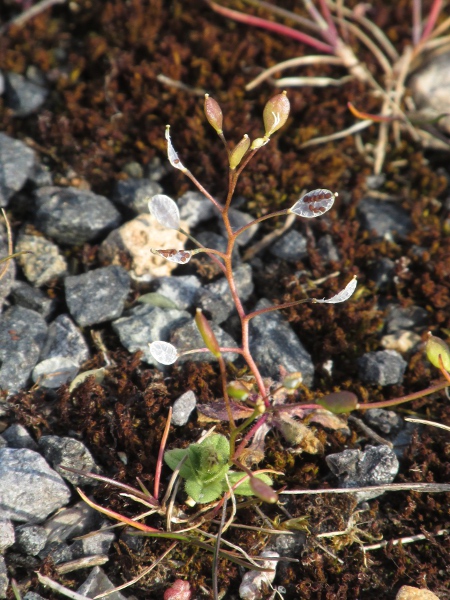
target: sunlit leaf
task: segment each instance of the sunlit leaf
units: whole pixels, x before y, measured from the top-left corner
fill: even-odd
[[[173,199],[166,195],[158,194],[151,198],[148,204],[150,213],[154,216],[159,223],[165,227],[178,230],[180,226],[180,218],[178,206]]]
[[[100,368],[94,369],[83,372],[79,374],[74,378],[70,384],[69,389],[70,394],[74,390],[89,377],[94,377],[95,382],[100,383],[103,381],[107,370],[103,367]]]
[[[179,264],[185,264],[189,262],[192,256],[192,252],[184,250],[168,249],[169,250],[155,249],[151,249],[152,253],[160,256],[171,262]]]
[[[161,341],[156,341],[149,344],[150,352],[155,360],[165,365],[170,365],[176,362],[178,355],[176,348],[171,344],[167,342]]]
[[[330,299],[313,299],[313,303],[325,303],[334,304],[343,302],[347,300],[351,297],[355,290],[357,285],[357,279],[356,274],[352,279],[347,285],[344,289]]]
[[[182,171],[188,171],[181,162],[176,151],[175,150],[172,144],[170,134],[170,127],[168,124],[165,131],[165,137],[167,141],[167,147],[168,157],[169,161],[173,167],[178,169]]]
[[[333,205],[337,193],[335,194],[329,190],[325,189],[316,189],[304,194],[288,211],[304,218],[314,218],[320,216],[329,210]]]

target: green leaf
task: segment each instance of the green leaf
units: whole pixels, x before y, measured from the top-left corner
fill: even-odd
[[[235,491],[236,495],[250,496],[254,495],[250,485],[250,480],[248,477]],[[246,475],[242,472],[229,472],[228,475],[229,481],[231,486],[235,485],[235,484]],[[272,480],[268,475],[264,474],[259,474],[254,476],[261,480],[268,485],[272,485]]]
[[[174,449],[166,451],[164,455],[164,460],[169,467],[173,470],[175,470],[182,459],[188,456],[189,451],[189,447],[185,449]],[[185,479],[195,478],[195,472],[192,467],[189,457],[183,464],[180,469],[180,476]]]
[[[188,495],[197,503],[208,503],[214,501],[222,495],[223,491],[223,486],[222,481],[218,480],[207,484],[191,479],[186,481],[185,490]]]
[[[137,302],[151,305],[157,307],[171,309],[179,309],[179,306],[174,302],[172,300],[157,292],[151,292],[140,296],[137,300]]]

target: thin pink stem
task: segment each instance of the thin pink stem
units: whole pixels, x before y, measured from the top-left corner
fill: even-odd
[[[203,194],[204,194],[221,213],[223,212],[223,207],[202,185],[188,169],[183,172],[188,177],[189,177],[194,184],[199,190]]]
[[[245,231],[254,225],[259,223],[270,218],[275,218],[275,217],[287,215],[289,213],[289,209],[285,209],[283,210],[277,211],[255,219],[242,227],[235,231],[233,235],[236,237],[240,235]]]
[[[298,305],[314,301],[314,298],[309,298],[296,301],[285,303],[271,307],[266,308],[257,310],[247,314],[245,318],[247,321],[263,314],[288,308]]]
[[[430,387],[425,390],[423,390],[398,398],[386,401],[382,401],[373,403],[362,404],[358,404],[356,408],[358,410],[366,410],[372,408],[382,408],[399,405],[399,404],[422,398],[423,397],[442,390],[450,386],[449,382],[445,381]]]
[[[412,19],[413,23],[412,30],[412,40],[413,46],[417,46],[421,38],[422,32],[422,21],[421,23],[422,9],[421,0],[413,0],[412,5]]]
[[[429,36],[432,32],[435,26],[443,4],[443,0],[434,0],[432,5],[430,11],[425,27],[423,29],[422,35],[420,39],[419,43],[423,43]]]
[[[156,500],[158,500],[160,484],[160,479],[162,467],[164,451],[165,449],[170,427],[172,415],[172,407],[170,407],[163,435],[161,440],[155,472],[154,483],[154,491],[153,495]]]
[[[247,433],[242,440],[239,445],[234,454],[233,458],[236,459],[241,455],[250,440],[255,434],[260,427],[267,421],[268,415],[264,414]]]

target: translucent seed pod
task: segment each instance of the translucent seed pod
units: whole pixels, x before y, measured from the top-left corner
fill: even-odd
[[[184,250],[168,249],[167,250],[161,249],[156,249],[152,248],[151,251],[153,254],[158,255],[164,258],[170,262],[173,262],[179,264],[187,264],[190,260],[192,256],[192,252]]]
[[[173,167],[182,171],[182,172],[186,172],[187,170],[181,162],[179,158],[177,153],[174,148],[171,141],[170,130],[170,125],[166,125],[165,136],[167,143],[167,149],[168,157],[169,161]]]
[[[320,216],[329,210],[333,206],[335,199],[338,194],[326,189],[316,189],[304,194],[288,211],[304,218],[314,218]]]
[[[222,127],[223,123],[223,114],[221,109],[217,101],[212,98],[207,94],[205,94],[204,110],[207,120],[217,133],[220,137],[223,133]]]
[[[231,152],[229,158],[229,165],[232,170],[236,169],[239,165],[242,159],[248,151],[251,142],[249,137],[246,133],[240,141]]]
[[[177,230],[180,228],[180,216],[178,207],[174,200],[169,197],[168,195],[158,194],[151,198],[148,204],[150,213],[154,216],[159,223],[165,227]]]
[[[149,344],[150,352],[154,359],[162,364],[166,365],[170,365],[176,362],[178,357],[178,353],[175,347],[171,344],[167,342],[161,341],[156,341]]]
[[[290,110],[290,104],[285,90],[280,94],[278,94],[273,97],[266,103],[263,113],[263,118],[265,130],[265,137],[269,138],[286,123]]]
[[[342,290],[337,294],[329,299],[313,299],[312,301],[315,303],[320,303],[335,304],[343,302],[347,300],[351,297],[355,290],[357,285],[357,278],[355,274],[352,279],[343,290]]]

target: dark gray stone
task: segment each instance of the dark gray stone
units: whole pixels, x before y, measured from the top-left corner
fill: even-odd
[[[44,548],[47,542],[47,534],[44,527],[37,525],[29,525],[25,526],[21,526],[16,529],[16,545],[22,553],[33,556],[37,556]]]
[[[14,528],[13,524],[11,520],[3,517],[0,512],[0,555],[3,555],[7,549],[13,545],[15,541],[15,535]]]
[[[204,348],[205,345],[196,325],[195,321],[191,318],[189,322],[185,323],[174,328],[169,341],[176,347],[179,352],[190,350],[197,348]],[[212,322],[209,322],[212,328],[220,347],[238,347],[233,338],[225,332],[217,325]],[[198,353],[182,356],[177,360],[177,364],[185,362],[190,360],[200,362],[215,362],[218,360],[209,352],[204,353]],[[223,356],[226,361],[234,362],[239,356],[237,353],[224,353]]]
[[[276,536],[274,542],[274,549],[278,552],[280,556],[291,557],[295,558],[299,556],[301,552],[305,545],[306,539],[306,533],[302,532],[295,532],[294,535],[283,535],[281,534]]]
[[[334,475],[338,477],[339,483],[339,487],[344,488],[364,487],[391,484],[398,472],[399,463],[394,451],[386,445],[380,446],[367,446],[364,452],[356,449],[348,449],[338,453],[329,455],[325,457],[327,464]],[[377,491],[372,492],[358,492],[356,495],[360,502],[379,496],[383,492]]]
[[[48,543],[60,543],[75,537],[84,535],[92,531],[99,526],[101,518],[99,513],[84,502],[80,501],[72,507],[63,509],[53,516],[45,521],[43,525],[48,539]]]
[[[400,384],[403,380],[404,373],[407,367],[407,363],[397,351],[393,350],[382,350],[384,351],[368,352],[358,359],[358,368],[360,380],[365,383],[383,386],[396,384]]]
[[[5,89],[7,106],[13,110],[15,116],[20,117],[26,117],[38,111],[45,101],[48,95],[48,89],[29,79],[17,73],[10,72],[6,74],[6,84]]]
[[[204,247],[217,250],[221,252],[226,252],[228,243],[226,238],[214,232],[206,230],[207,231],[202,231],[195,236],[196,238]],[[239,249],[236,243],[234,249],[232,256],[234,265],[240,262],[240,258]],[[201,258],[202,254],[199,255]]]
[[[37,362],[44,343],[47,331],[47,325],[42,316],[31,310],[15,306],[5,312],[0,321],[0,359],[1,363],[0,374],[0,389],[5,390],[12,394],[23,388],[27,383],[32,370]]]
[[[229,218],[231,227],[234,233],[243,226],[247,225],[254,220],[253,216],[234,208],[230,208],[229,213]],[[259,224],[254,224],[237,237],[236,242],[237,246],[244,246],[249,243],[259,229]],[[219,228],[221,231],[222,235],[226,236],[226,228],[221,218],[219,221]]]
[[[80,365],[89,358],[89,349],[84,337],[68,315],[62,314],[57,317],[48,327],[47,338],[42,351],[41,358],[46,359],[56,357],[62,357],[71,359],[76,365]]]
[[[55,565],[71,561],[75,559],[74,553],[72,551],[71,546],[65,543],[52,542],[47,544],[43,550],[39,554],[39,558],[44,559],[50,559]]]
[[[130,550],[136,553],[142,552],[145,544],[145,538],[142,536],[132,534],[132,529],[131,528],[123,530],[120,536],[120,541],[126,544]]]
[[[215,322],[219,324],[227,320],[235,309],[227,279],[223,277],[216,281],[206,285],[199,289],[195,301],[195,305],[200,308]],[[241,264],[233,271],[236,287],[241,301],[245,302],[253,292],[252,270],[249,264]]]
[[[283,367],[289,372],[301,372],[303,376],[303,382],[307,387],[312,385],[314,373],[314,367],[310,356],[289,324],[277,310],[254,318],[250,322],[250,348],[253,357],[259,365],[263,375],[271,377],[275,380],[279,379],[279,366]],[[254,310],[272,307],[271,303],[267,299],[263,299],[258,302]]]
[[[2,436],[6,441],[10,448],[26,448],[32,450],[37,450],[38,446],[29,433],[22,425],[18,424],[13,424],[6,429],[3,433]]]
[[[79,371],[79,365],[75,363],[72,359],[58,356],[46,359],[38,363],[33,370],[32,375],[33,382],[42,387],[50,389],[57,389],[61,386],[73,380]]]
[[[50,514],[68,503],[71,495],[70,491],[58,473],[51,468],[40,454],[28,449],[2,448],[0,452],[0,504],[4,516],[19,522],[29,522],[38,523],[42,521]]]
[[[192,390],[188,390],[174,402],[173,406],[173,410],[171,423],[175,426],[181,426],[185,425],[188,421],[192,412],[195,408],[197,403],[195,394]]]
[[[39,446],[42,453],[51,466],[65,479],[74,485],[92,485],[95,480],[65,470],[60,467],[66,467],[97,473],[98,469],[90,452],[82,442],[69,437],[50,436],[42,436],[39,441]]]
[[[179,198],[177,203],[179,207],[181,220],[183,220],[192,228],[203,222],[213,218],[217,213],[216,209],[210,201],[202,193],[195,191],[188,191]]]
[[[162,368],[161,364],[156,361],[152,356],[149,349],[149,344],[153,341],[168,341],[171,330],[180,324],[192,319],[191,315],[185,311],[173,309],[163,309],[156,307],[143,305],[135,307],[129,311],[128,315],[117,320],[112,325],[114,330],[119,337],[122,344],[129,352],[135,352],[139,350],[143,352],[143,360],[149,364]]]
[[[17,251],[26,251],[31,253],[19,256],[17,260],[21,267],[27,280],[37,287],[44,285],[55,279],[58,279],[67,273],[67,264],[66,260],[62,255],[57,245],[41,236],[35,235],[29,235],[22,232],[19,236],[15,249]]]
[[[116,540],[116,535],[114,531],[108,530],[103,531],[101,530],[83,539],[77,540],[72,544],[70,548],[74,558],[80,558],[84,556],[92,556],[101,554],[106,555],[109,551],[112,544]]]
[[[404,237],[411,231],[412,227],[411,218],[403,208],[396,204],[391,202],[381,202],[377,200],[369,198],[364,198],[360,203],[358,207],[358,212],[362,225],[366,230],[375,232],[377,237],[392,241],[396,235]]]
[[[107,198],[89,191],[82,190],[72,187],[64,188],[53,186],[39,188],[35,193],[37,208],[35,219],[36,227],[50,237],[61,243],[69,245],[78,245],[94,241],[119,225],[121,220],[121,215]]]
[[[130,290],[130,277],[128,273],[123,267],[113,265],[93,270],[81,275],[66,277],[65,282],[66,301],[71,315],[80,326],[92,325],[116,319],[122,314],[125,302]]]
[[[372,271],[371,275],[371,279],[375,282],[376,288],[380,290],[385,290],[392,284],[395,273],[395,264],[390,258],[382,257],[376,264]]]
[[[392,436],[397,434],[403,426],[403,421],[402,417],[393,411],[389,410],[375,408],[364,411],[363,419],[369,426],[375,429],[383,435]]]
[[[327,234],[320,238],[317,244],[317,248],[319,252],[323,259],[326,263],[331,262],[337,262],[341,259],[339,252],[334,243],[332,236]]]
[[[34,311],[40,314],[45,318],[49,317],[54,310],[56,303],[55,299],[51,299],[42,291],[22,281],[15,281],[12,290],[12,297],[15,304]]]
[[[33,151],[21,141],[12,138],[0,132],[0,206],[5,207],[12,196],[21,189],[32,172],[35,162],[35,155]]]
[[[428,324],[429,318],[429,314],[424,308],[414,305],[406,307],[402,307],[394,305],[389,308],[386,318],[386,330],[388,334],[394,333],[400,330],[411,330],[424,329]]]
[[[270,249],[271,254],[281,259],[294,263],[304,259],[308,256],[307,243],[307,238],[295,230],[291,230],[281,237]]]
[[[118,204],[126,207],[132,210],[137,214],[149,213],[148,202],[154,195],[163,193],[162,187],[154,181],[140,178],[131,178],[126,180],[122,180],[117,182],[113,197],[113,201]]]
[[[111,590],[115,587],[100,567],[94,567],[91,571],[85,582],[78,588],[77,593],[89,598],[93,598]],[[110,600],[127,600],[120,592],[113,592],[106,597]]]
[[[176,304],[178,309],[185,310],[191,307],[194,303],[196,295],[201,285],[199,279],[194,275],[187,275],[183,276],[171,276],[161,277],[154,281],[155,291],[164,296]]]

